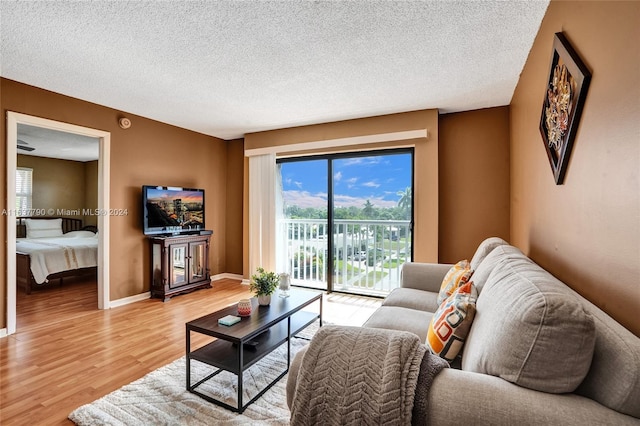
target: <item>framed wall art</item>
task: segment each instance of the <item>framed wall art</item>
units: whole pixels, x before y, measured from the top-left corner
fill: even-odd
[[[553,50],[540,121],[540,130],[556,184],[562,185],[583,108],[591,77],[590,72],[562,33],[556,33],[554,39]]]

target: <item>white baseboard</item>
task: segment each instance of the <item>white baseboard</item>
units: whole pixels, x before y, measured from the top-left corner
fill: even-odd
[[[249,285],[250,284],[250,280],[248,279],[244,279],[243,277],[241,284],[245,285]]]
[[[218,274],[211,276],[211,281],[214,281],[222,279],[226,279],[243,280],[243,276],[238,274],[226,273],[221,273],[223,274]]]
[[[112,308],[122,306],[136,302],[149,299],[151,295],[150,296],[150,292],[146,292],[140,294],[120,299],[116,300],[110,302],[109,307]]]
[[[8,336],[7,331],[7,329],[5,328],[1,329],[0,330],[0,338],[3,338]]]

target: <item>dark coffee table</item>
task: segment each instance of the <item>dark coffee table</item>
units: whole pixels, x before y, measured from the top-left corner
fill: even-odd
[[[261,396],[288,372],[291,359],[291,338],[318,319],[322,327],[322,293],[318,291],[293,289],[287,298],[278,297],[278,292],[273,293],[270,306],[259,306],[256,299],[252,299],[252,314],[248,317],[243,317],[241,321],[231,326],[218,325],[218,319],[227,315],[237,315],[237,304],[186,323],[186,384],[187,390],[211,402],[241,414],[247,407]],[[242,403],[243,371],[287,341],[287,369],[246,404]],[[197,387],[214,377],[222,371],[227,371],[237,375],[238,385],[237,408],[198,391]],[[214,372],[192,385],[191,380],[191,360],[196,360],[216,368]],[[192,351],[191,346],[191,332],[203,334],[218,338],[212,342]],[[319,313],[301,310],[314,302],[319,302]]]

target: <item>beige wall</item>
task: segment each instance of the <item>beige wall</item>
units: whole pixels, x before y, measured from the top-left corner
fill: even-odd
[[[125,115],[116,110],[61,95],[1,78],[0,85],[2,114],[12,111],[111,132],[110,207],[116,209],[128,209],[128,216],[111,217],[110,250],[110,299],[115,300],[149,291],[149,256],[147,243],[141,228],[141,185],[153,184],[204,188],[206,192],[206,227],[215,231],[212,238],[210,263],[212,275],[226,271],[226,249],[227,157],[227,142],[208,136],[133,115],[125,114],[132,120],[132,127],[125,131],[118,126],[118,118]],[[0,278],[0,328],[6,327],[6,279],[3,274]],[[0,151],[0,174],[6,177],[6,142],[5,119],[0,121],[0,132],[3,136]],[[0,270],[6,271],[6,244],[0,247]],[[5,240],[7,220],[4,216],[0,228],[0,239]],[[6,208],[6,185],[1,185],[0,203]],[[236,256],[243,257],[241,251]]]
[[[470,259],[481,241],[488,237],[497,236],[509,241],[510,200],[509,193],[509,107],[499,107],[466,112],[441,115],[439,119],[439,180],[440,184],[439,213],[439,259],[441,263],[455,263],[462,259]]]
[[[85,200],[84,202],[87,209],[97,210],[98,206],[98,161],[89,161],[84,163],[85,167]],[[84,225],[90,225],[97,226],[97,215],[84,215]]]
[[[58,210],[78,210],[82,213],[82,208],[87,208],[85,201],[86,184],[85,179],[85,164],[81,162],[66,160],[25,155],[17,155],[17,167],[32,168],[32,208],[46,210],[53,209],[57,212],[52,215],[58,215]],[[74,215],[60,214],[69,217],[82,218],[82,214]]]
[[[640,191],[640,57],[637,44],[640,39],[640,2],[573,2],[551,1],[511,102],[511,241],[548,270],[599,306],[640,337]],[[562,31],[591,71],[593,75],[563,186],[555,185],[538,126],[548,72],[554,33]]]
[[[53,215],[59,215],[57,210],[80,210],[80,214],[59,214],[68,217],[77,217],[83,220],[83,225],[97,225],[97,215],[82,215],[84,209],[93,210],[97,209],[98,177],[97,161],[82,162],[25,155],[17,155],[17,167],[27,167],[33,169],[33,208],[46,210],[53,209],[57,212]]]
[[[438,114],[436,110],[424,110],[412,112],[300,127],[248,134],[245,137],[245,150],[283,146],[294,144],[377,134],[383,134],[411,130],[428,129],[428,137],[421,139],[375,144],[351,146],[321,150],[315,149],[313,153],[345,151],[358,151],[397,147],[415,146],[414,161],[415,161],[414,206],[415,223],[414,230],[414,257],[416,261],[433,262],[438,261],[438,209],[433,200],[438,198]],[[248,262],[244,262],[244,277],[249,278]],[[248,215],[245,215],[245,233],[248,233]],[[247,202],[245,209],[249,208]],[[245,253],[245,259],[249,256]]]

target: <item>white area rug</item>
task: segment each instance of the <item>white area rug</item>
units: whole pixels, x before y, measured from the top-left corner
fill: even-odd
[[[89,404],[79,407],[67,417],[79,426],[98,425],[128,426],[171,425],[289,425],[290,413],[286,403],[286,375],[241,414],[236,413],[209,402],[186,390],[186,369],[183,357]],[[247,402],[286,369],[287,347],[285,343],[243,373],[243,404]],[[224,371],[198,387],[199,391],[237,407],[237,377]],[[212,367],[192,360],[192,384],[214,371]],[[308,340],[293,338],[291,344],[292,357],[299,349],[308,344]],[[309,338],[317,329],[316,324],[312,324],[300,334]]]

